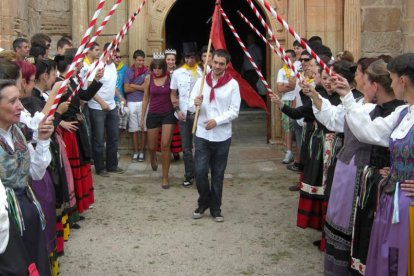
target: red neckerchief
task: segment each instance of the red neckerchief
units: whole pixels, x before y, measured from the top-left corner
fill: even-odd
[[[131,68],[132,68],[134,75],[133,74],[134,80],[139,76],[146,72],[149,69],[145,66],[142,66],[142,67],[138,69],[133,65]]]
[[[210,102],[212,102],[215,98],[215,93],[214,89],[217,88],[218,88],[226,84],[231,80],[233,79],[231,75],[228,73],[226,71],[222,77],[221,76],[214,87],[212,84],[212,71],[211,71],[207,74],[206,79],[206,81],[209,86],[211,87],[210,98]]]

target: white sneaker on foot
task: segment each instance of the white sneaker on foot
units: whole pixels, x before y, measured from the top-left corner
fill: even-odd
[[[294,159],[293,153],[291,151],[287,151],[283,160],[282,161],[283,164],[287,164],[291,163]]]

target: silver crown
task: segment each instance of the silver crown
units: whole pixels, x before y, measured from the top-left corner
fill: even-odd
[[[153,54],[153,59],[164,59],[165,57],[164,53],[160,52],[156,52],[154,53]]]
[[[164,53],[166,55],[177,55],[177,53],[175,49],[166,49]]]

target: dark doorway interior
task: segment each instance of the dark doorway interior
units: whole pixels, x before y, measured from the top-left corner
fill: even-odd
[[[215,5],[215,0],[178,0],[174,5],[167,17],[165,26],[166,48],[175,48],[179,54],[182,52],[182,42],[189,41],[196,41],[199,49],[204,45],[207,45],[211,26],[211,17],[213,13]],[[246,44],[246,35],[252,32],[249,26],[245,24],[237,13],[238,9],[260,30],[262,34],[265,34],[264,29],[245,0],[222,0],[222,7],[237,31],[244,44]],[[223,21],[223,26],[227,47],[232,57],[232,62],[235,69],[240,72],[241,70],[244,53],[228,27],[227,23]],[[265,57],[266,44],[258,37],[256,39],[257,43],[261,48]],[[264,58],[264,63],[262,68],[266,68],[266,58]]]

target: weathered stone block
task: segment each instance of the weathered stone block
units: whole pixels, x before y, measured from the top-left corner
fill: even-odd
[[[371,7],[363,9],[363,30],[366,31],[376,32],[395,31],[400,30],[401,18],[401,9],[396,7],[395,8],[385,7]]]
[[[362,52],[367,53],[390,53],[394,54],[397,53],[401,53],[402,47],[402,32],[362,32]]]

